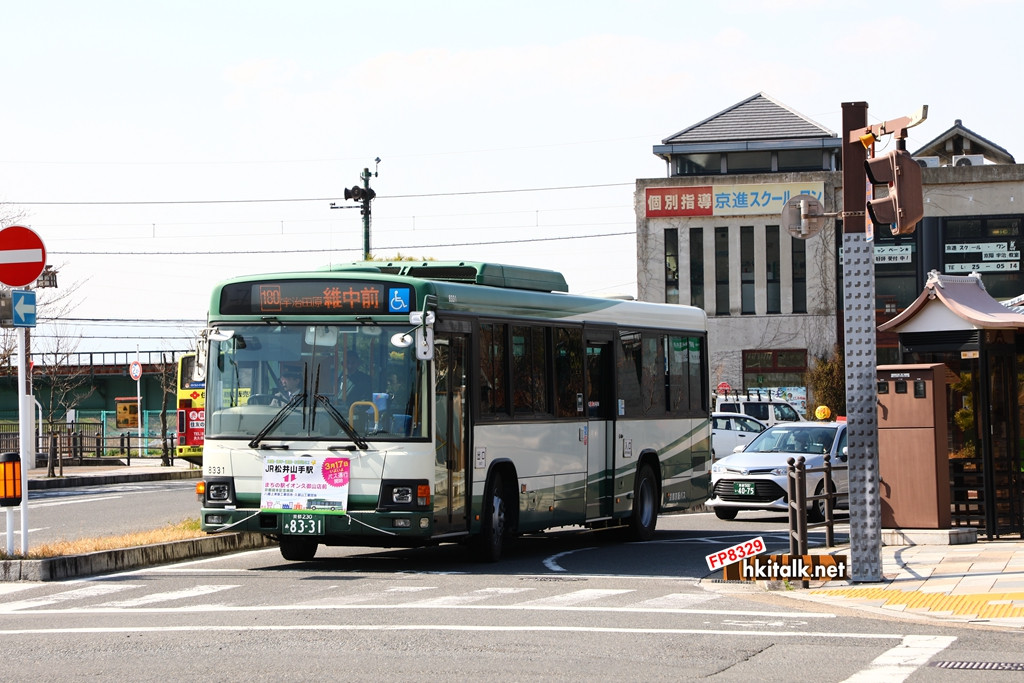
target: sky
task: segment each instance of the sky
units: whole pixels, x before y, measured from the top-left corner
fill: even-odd
[[[311,268],[362,259],[363,218],[342,195],[368,168],[374,190],[371,237],[373,255],[500,262],[562,271],[573,294],[636,296],[635,181],[667,176],[666,164],[651,151],[662,140],[760,92],[839,134],[842,102],[866,101],[872,123],[908,115],[929,104],[929,120],[912,130],[907,148],[913,152],[952,126],[956,120],[1024,161],[1022,54],[1019,45],[1024,5],[1014,0],[931,0],[870,4],[822,0],[724,0],[714,3],[685,0],[456,0],[132,1],[37,0],[4,6],[0,78],[5,96],[0,112],[0,225],[25,225],[41,235],[69,308],[53,321],[42,307],[31,350],[74,338],[78,352],[187,349],[193,346],[216,282],[233,276]]]

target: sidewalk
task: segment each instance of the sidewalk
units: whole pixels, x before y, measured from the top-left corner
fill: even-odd
[[[822,582],[809,588],[780,592],[793,598],[865,610],[890,616],[895,614],[934,622],[983,625],[1011,629],[1024,629],[1024,539],[1009,539],[977,542],[958,545],[903,545],[883,546],[881,551],[883,581],[878,583],[854,583],[845,580]],[[850,555],[848,545],[829,549],[821,548],[811,549],[814,554]]]
[[[202,468],[176,457],[171,466],[163,466],[159,457],[134,458],[130,460],[117,458],[85,459],[86,464],[81,465],[64,463],[63,469],[56,467],[55,472],[58,476],[48,478],[46,466],[32,468],[28,472],[28,490],[34,490],[123,483],[134,481],[151,481],[175,479],[202,479]]]

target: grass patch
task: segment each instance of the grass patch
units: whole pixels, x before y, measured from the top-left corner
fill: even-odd
[[[0,550],[0,559],[40,559],[83,554],[99,551],[118,549],[203,537],[208,535],[201,531],[199,518],[192,518],[151,531],[138,532],[115,536],[83,539],[72,541],[60,541],[42,545],[30,550],[26,557],[17,552],[12,556]]]

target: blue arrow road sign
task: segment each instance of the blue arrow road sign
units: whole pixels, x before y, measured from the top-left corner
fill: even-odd
[[[12,323],[14,327],[36,327],[36,295],[35,291],[29,290],[11,290],[12,300]]]

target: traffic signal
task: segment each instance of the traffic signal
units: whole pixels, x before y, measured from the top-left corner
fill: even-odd
[[[871,219],[876,225],[889,224],[893,235],[913,233],[917,223],[923,218],[923,196],[921,167],[906,150],[895,150],[884,156],[867,159],[865,165],[867,176],[873,185],[888,184],[888,196],[867,201],[867,211]]]
[[[345,188],[344,193],[345,200],[352,199],[356,201],[372,200],[375,196],[375,191],[371,188],[363,188],[358,186],[354,186],[351,188]]]

